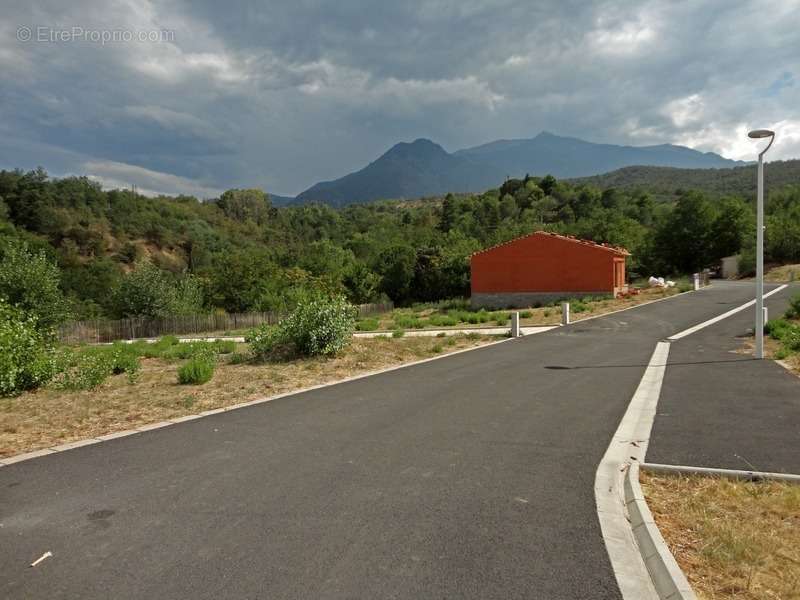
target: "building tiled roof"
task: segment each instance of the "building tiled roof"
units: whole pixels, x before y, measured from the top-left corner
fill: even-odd
[[[472,256],[492,251],[500,247],[509,245],[533,236],[547,236],[558,239],[584,245],[598,249],[608,251],[621,256],[628,256],[631,254],[624,248],[604,243],[599,243],[588,240],[579,239],[573,236],[562,235],[550,232],[540,230],[484,249],[473,253]]]

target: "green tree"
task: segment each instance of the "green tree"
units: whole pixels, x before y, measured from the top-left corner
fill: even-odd
[[[218,200],[218,204],[225,214],[225,215],[234,220],[244,222],[249,220],[261,225],[268,219],[271,207],[271,203],[267,194],[261,190],[257,189],[232,189],[223,193]]]
[[[363,263],[357,262],[352,265],[344,277],[343,282],[347,290],[348,299],[355,304],[365,304],[375,301],[378,297],[381,280],[380,276],[370,270],[368,266]]]
[[[113,303],[116,314],[121,317],[140,317],[155,318],[178,314],[193,314],[202,309],[202,292],[199,282],[190,276],[176,281],[174,277],[154,265],[147,259],[136,264],[135,268],[121,279],[113,294]]]
[[[50,380],[55,370],[53,345],[51,336],[43,332],[43,328],[34,314],[27,313],[10,305],[0,297],[0,395],[5,396],[17,394],[25,390],[33,389]]]
[[[709,233],[711,242],[710,247],[711,258],[716,261],[726,256],[737,254],[741,250],[745,237],[755,231],[755,219],[752,211],[745,202],[737,198],[725,198],[717,204],[717,214],[713,222]]]
[[[456,224],[458,208],[457,207],[457,201],[451,192],[445,195],[442,205],[442,212],[439,226],[439,230],[444,233],[449,232]]]
[[[706,196],[698,192],[687,192],[679,198],[672,212],[659,224],[656,234],[655,249],[662,255],[666,267],[675,272],[693,272],[708,266],[713,262],[713,241],[711,234],[716,216],[712,205]]]
[[[416,252],[410,246],[396,245],[383,250],[380,254],[375,268],[381,276],[381,290],[397,303],[401,303],[410,299],[412,295],[411,285],[414,279],[416,260]]]
[[[0,260],[0,296],[13,306],[35,317],[36,326],[43,330],[50,330],[66,320],[69,316],[68,304],[60,287],[60,272],[57,266],[51,262],[43,251],[32,252],[25,243],[10,242],[0,249],[2,256]]]

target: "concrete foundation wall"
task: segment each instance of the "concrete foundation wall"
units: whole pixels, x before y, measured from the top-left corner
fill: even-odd
[[[573,298],[582,298],[586,296],[612,296],[612,291],[565,291],[563,292],[515,292],[493,293],[473,293],[470,300],[473,308],[501,309],[512,308],[525,308],[533,306],[537,303],[542,304]]]

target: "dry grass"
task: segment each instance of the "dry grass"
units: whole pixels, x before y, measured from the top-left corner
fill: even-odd
[[[656,522],[677,561],[700,598],[711,600],[732,599],[742,600],[771,599],[800,599],[800,486],[782,482],[746,482],[720,478],[696,476],[685,477],[657,475],[642,473],[642,482],[645,495]]]
[[[676,287],[670,288],[643,288],[638,295],[622,298],[594,300],[585,303],[586,310],[579,312],[575,312],[574,307],[571,313],[571,321],[576,321],[630,307],[675,295],[680,292]],[[561,320],[561,305],[513,309],[522,312],[529,312],[531,316],[520,318],[521,326],[535,326],[558,325]],[[397,309],[393,312],[380,314],[373,317],[378,323],[377,331],[390,331],[396,327],[394,320],[394,314],[403,312],[421,319],[425,319],[441,312],[434,308],[426,308],[421,310]],[[485,323],[471,324],[463,322],[451,327],[445,327],[435,326],[423,321],[424,326],[419,329],[452,329],[457,330],[487,327],[499,327],[493,319]],[[501,310],[496,312],[507,313],[511,310]]]
[[[800,264],[790,264],[776,267],[769,269],[765,274],[764,278],[766,282],[782,283],[786,283],[791,281],[800,280]]]
[[[764,336],[764,354],[766,358],[776,360],[781,348],[781,343],[766,335]],[[793,374],[800,376],[800,354],[791,354],[780,361],[788,367]],[[735,351],[738,354],[753,356],[755,352],[755,343],[753,338],[749,338],[743,341],[743,345]]]
[[[204,385],[177,385],[176,372],[183,361],[167,361],[159,359],[143,359],[140,379],[134,384],[129,384],[125,375],[113,376],[95,390],[70,392],[46,388],[11,398],[0,398],[0,456],[6,456],[127,429],[149,423],[191,414],[332,381],[382,368],[484,344],[499,338],[490,336],[461,335],[444,338],[420,337],[356,339],[339,357],[301,359],[279,363],[230,365],[224,355],[220,357],[213,379]]]
[[[679,290],[675,287],[670,288],[650,288],[642,289],[638,295],[622,298],[618,298],[587,303],[588,310],[580,313],[570,313],[571,321],[578,321],[586,318],[600,315],[672,296],[678,294]],[[550,321],[549,324],[553,324],[560,323],[560,306],[554,322]],[[522,319],[523,324],[527,324],[528,319]],[[538,311],[543,311],[547,309],[532,309]],[[535,319],[536,315],[532,317]]]

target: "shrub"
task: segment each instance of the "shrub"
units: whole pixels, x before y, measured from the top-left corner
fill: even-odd
[[[431,348],[431,352],[437,354],[442,352],[443,350],[443,348],[441,344],[436,344]]]
[[[394,324],[396,328],[410,329],[414,329],[423,328],[424,324],[417,316],[413,315],[398,315],[394,317]]]
[[[378,319],[372,318],[366,318],[357,322],[356,327],[357,331],[373,331],[379,329],[379,323]]]
[[[400,338],[404,336],[405,334],[404,330],[400,329],[399,329],[392,331],[392,338]]]
[[[444,332],[441,332],[437,333],[436,337],[441,338],[445,337],[446,335],[446,333]]]
[[[785,348],[792,352],[800,352],[800,326],[793,325],[786,329],[781,338],[781,341]]]
[[[235,352],[236,347],[236,343],[231,340],[217,340],[213,342],[214,347],[214,351],[218,354],[230,354]]]
[[[203,384],[211,380],[213,376],[215,365],[213,356],[209,354],[199,354],[190,359],[178,369],[178,383],[184,385],[190,384],[195,385]]]
[[[584,312],[589,310],[589,306],[581,300],[575,300],[570,303],[570,308],[573,313],[579,313]]]
[[[113,373],[114,363],[111,353],[104,348],[78,352],[68,349],[63,350],[58,356],[56,362],[57,374],[54,380],[55,387],[68,390],[84,390],[93,389],[104,383],[109,376]]]
[[[289,343],[298,354],[305,356],[325,355],[330,356],[339,353],[351,340],[354,329],[357,310],[342,297],[328,299],[320,299],[302,303],[281,323],[279,329],[284,340]]]
[[[280,334],[277,327],[263,324],[249,331],[245,338],[248,343],[253,354],[259,359],[263,359],[272,354],[280,343],[281,339]]]
[[[532,312],[530,311],[524,311],[520,312],[520,317],[523,318],[528,318],[532,317]]]
[[[289,316],[273,329],[257,328],[249,335],[252,350],[259,357],[266,357],[280,347],[287,347],[300,356],[311,356],[320,355],[331,356],[337,354],[350,342],[355,326],[356,309],[339,296],[331,299],[315,299],[301,302]]]
[[[800,318],[800,294],[795,296],[790,300],[789,307],[786,312],[784,316],[788,319],[793,319]]]
[[[470,340],[475,340],[480,339],[480,334],[476,332],[469,332],[465,337]]]
[[[230,364],[235,365],[247,363],[250,360],[250,356],[246,353],[238,352],[234,352],[229,355],[228,362]]]
[[[37,318],[12,307],[0,299],[0,396],[13,395],[29,389],[33,389],[49,381],[55,371],[54,350],[49,338],[46,334],[40,331]]]
[[[768,321],[764,326],[764,333],[777,340],[780,340],[782,336],[790,326],[789,322],[784,319],[774,319]]]
[[[235,351],[236,346],[235,342],[228,340],[216,340],[214,341],[200,341],[180,343],[167,347],[162,354],[163,357],[175,359],[185,359],[192,358],[200,354],[229,354]]]
[[[113,374],[127,374],[129,383],[133,383],[137,380],[140,373],[141,365],[138,354],[135,347],[131,347],[131,345],[118,344],[114,344],[109,352],[111,365],[111,370]]]
[[[440,327],[450,327],[454,326],[458,324],[458,320],[452,316],[446,315],[436,314],[429,317],[428,321],[430,325]]]

